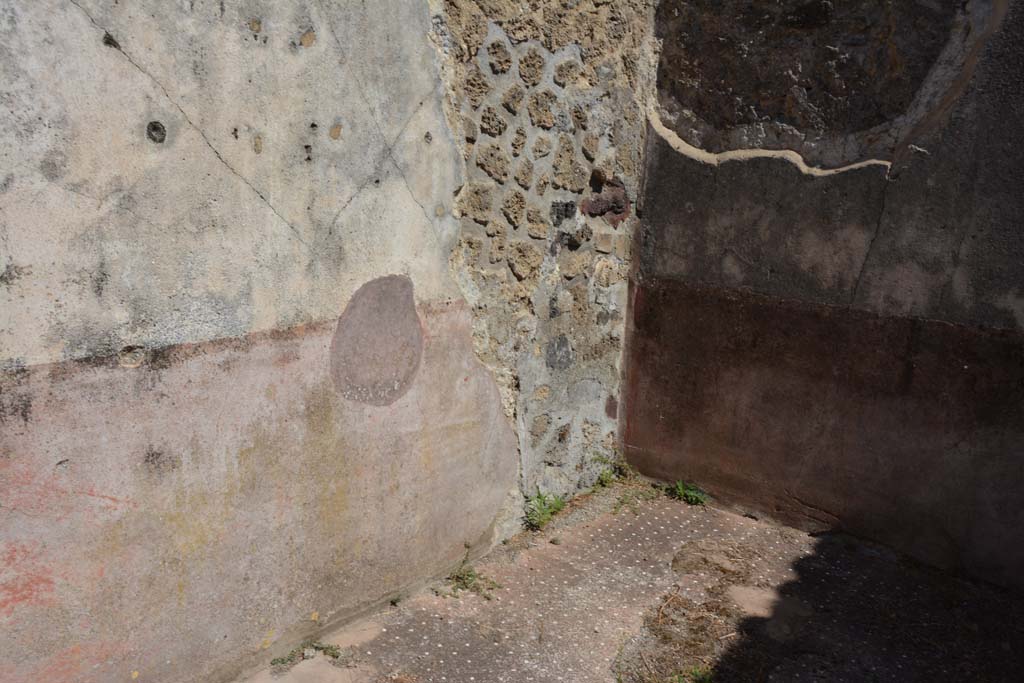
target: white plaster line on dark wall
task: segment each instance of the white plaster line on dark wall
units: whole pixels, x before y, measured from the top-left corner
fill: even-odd
[[[792,164],[803,174],[816,177],[826,177],[873,166],[882,166],[889,172],[893,162],[876,159],[871,159],[839,167],[828,169],[808,165],[800,154],[792,150],[747,149],[733,150],[720,153],[713,153],[697,147],[685,141],[674,131],[665,125],[656,106],[647,105],[647,119],[653,129],[676,151],[687,157],[708,165],[717,166],[730,161],[747,161],[760,158],[782,159]]]

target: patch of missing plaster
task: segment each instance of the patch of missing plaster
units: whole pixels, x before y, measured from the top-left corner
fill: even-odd
[[[664,104],[671,100],[693,111],[693,116],[716,130],[718,137],[708,129],[704,147],[721,151],[734,127],[748,125],[791,126],[808,134],[829,135],[865,130],[893,119],[906,111],[950,35],[957,12],[956,3],[879,2],[875,0],[778,0],[754,5],[740,0],[667,0],[658,7],[657,34],[664,41],[657,82]]]
[[[416,309],[412,280],[406,276],[390,275],[369,281],[357,290],[340,317],[331,345],[331,375],[336,389],[345,399],[375,406],[391,405],[408,391],[419,369],[424,343],[422,328]]]
[[[771,149],[796,151],[813,168],[841,168],[863,159],[901,159],[915,140],[942,121],[969,81],[982,48],[1005,15],[1007,0],[968,0],[958,3],[907,3],[854,0],[840,3],[823,0],[779,0],[754,6],[738,0],[665,0],[659,5],[655,31],[662,44],[658,65],[657,94],[662,122],[690,145],[714,153]]]

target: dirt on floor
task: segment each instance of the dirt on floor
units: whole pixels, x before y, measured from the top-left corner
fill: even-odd
[[[622,683],[673,683],[717,681],[930,681],[1024,681],[1024,601],[1002,590],[938,572],[866,542],[837,533],[811,537],[788,528],[776,527],[739,539],[710,538],[682,544],[671,562],[679,581],[644,618],[644,632],[628,644],[614,668]]]

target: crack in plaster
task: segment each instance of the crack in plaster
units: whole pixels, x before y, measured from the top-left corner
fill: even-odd
[[[428,94],[420,99],[419,104],[406,120],[392,141],[386,148],[386,155],[390,160],[393,166],[397,170],[410,197],[420,208],[425,218],[432,229],[436,240],[440,245],[440,238],[437,232],[437,228],[427,209],[414,193],[406,175],[394,153],[394,147],[412,121],[419,113],[426,102],[436,94],[440,80],[439,78]]]
[[[889,183],[888,178],[882,188],[882,193],[880,210],[877,219],[874,233],[868,245],[863,261],[853,288],[849,305],[853,306],[856,302],[860,287],[877,240],[882,230],[882,224],[885,216]]]
[[[431,227],[433,233],[436,240],[440,241],[436,231],[436,227],[425,206],[418,200],[409,183],[405,173],[398,163],[394,156],[393,151],[389,151],[388,155],[393,166],[397,170],[405,188],[410,197],[420,208],[426,220]]]
[[[416,198],[403,171],[399,165],[394,154],[394,147],[412,121],[422,109],[428,98],[436,92],[438,86],[434,85],[429,93],[420,99],[420,103],[414,111],[408,117],[389,144],[385,139],[384,152],[371,173],[367,177],[356,189],[343,204],[336,213],[329,226],[329,233],[335,227],[339,218],[352,203],[376,177],[385,163],[390,161],[401,176],[406,187],[413,199],[420,207],[429,221],[431,221],[424,206]],[[384,136],[371,112],[370,116],[378,130]]]
[[[800,154],[792,150],[744,149],[713,153],[695,146],[687,142],[664,124],[655,104],[647,104],[647,119],[653,129],[676,151],[687,157],[707,165],[717,166],[730,161],[748,161],[761,158],[780,159],[788,162],[805,175],[816,177],[826,177],[874,166],[885,167],[887,179],[893,162],[877,159],[871,159],[835,168],[823,168],[809,165]]]
[[[163,84],[129,55],[119,43],[114,48],[136,69],[152,81],[161,91],[165,97],[181,114],[190,127],[197,132],[205,144],[228,170],[258,196],[263,203],[284,223],[288,226],[298,241],[308,248],[308,244],[297,227],[280,213],[260,190],[255,187],[248,179],[231,166],[214,146],[201,128],[194,123],[188,114],[183,108],[170,94]],[[77,0],[67,0],[73,5],[97,28],[107,35],[111,35],[109,30],[97,22],[87,10],[81,6]]]
[[[838,516],[820,507],[808,503],[795,495],[789,489],[784,489],[785,494],[801,506],[809,510],[817,512],[834,521],[839,519]]]
[[[366,87],[354,70],[350,73],[358,86],[358,95],[366,108],[369,117],[385,145],[384,156],[371,176],[375,175],[385,159],[389,160],[401,177],[407,191],[412,199],[420,208],[426,220],[437,243],[441,244],[440,237],[437,232],[437,228],[426,209],[413,192],[405,173],[395,158],[394,147],[412,121],[421,110],[426,101],[437,92],[437,82],[432,86],[428,94],[420,99],[418,105],[408,117],[390,143],[382,128],[366,95]],[[324,19],[324,23],[344,60],[348,62],[348,54],[337,35],[335,31],[329,14],[324,8],[322,0],[317,2]],[[367,179],[345,203],[336,215],[331,224],[331,230],[343,212],[370,183]]]

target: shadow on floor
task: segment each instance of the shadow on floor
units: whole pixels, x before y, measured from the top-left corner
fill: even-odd
[[[749,606],[724,649],[702,673],[715,682],[794,681],[865,682],[871,681],[928,682],[1024,681],[1024,597],[986,585],[958,579],[902,558],[889,551],[837,534],[818,536],[811,552],[791,564],[797,578],[778,585],[762,616],[752,616]],[[676,680],[702,680],[694,672]]]

